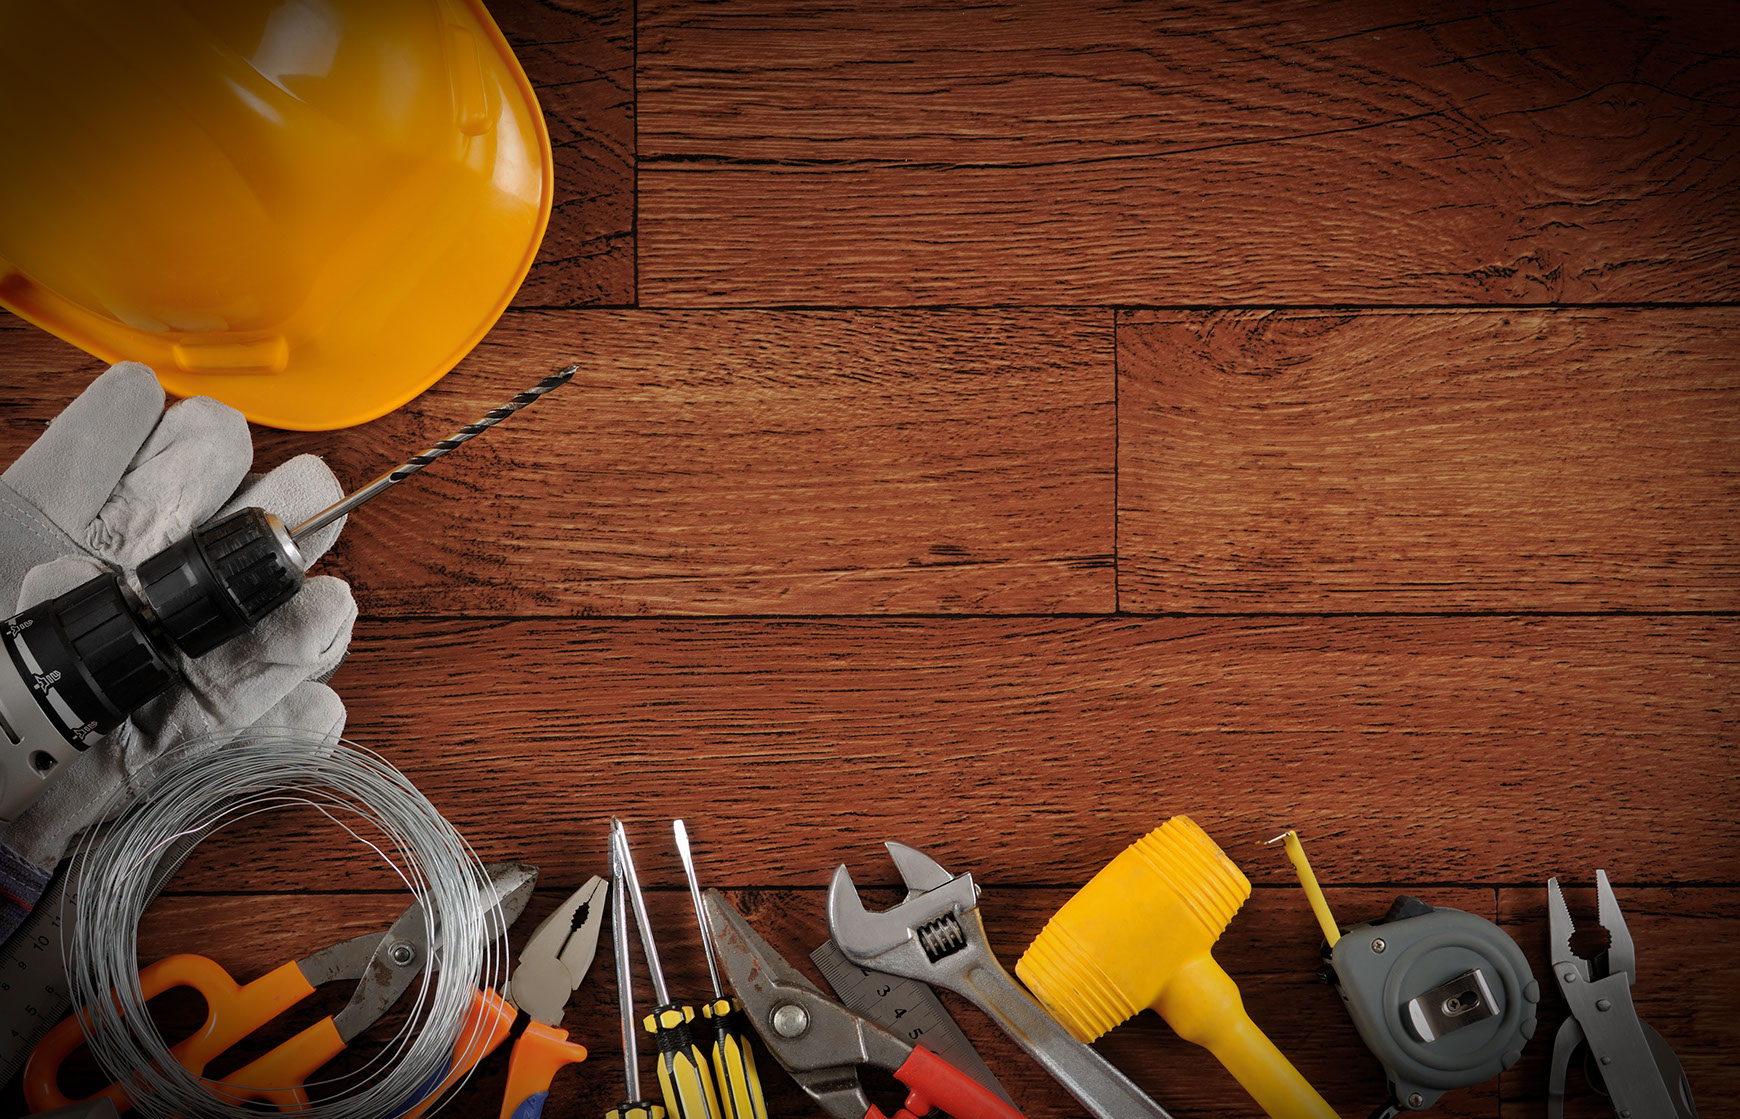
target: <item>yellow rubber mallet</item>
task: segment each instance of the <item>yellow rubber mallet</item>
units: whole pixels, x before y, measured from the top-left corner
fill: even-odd
[[[1054,915],[1018,963],[1016,973],[1041,1004],[1080,1040],[1088,1043],[1148,1007],[1160,1014],[1182,1038],[1207,1048],[1273,1119],[1336,1119],[1336,1114],[1246,1014],[1237,986],[1209,954],[1215,942],[1252,891],[1248,879],[1195,822],[1177,815],[1118,855]]]

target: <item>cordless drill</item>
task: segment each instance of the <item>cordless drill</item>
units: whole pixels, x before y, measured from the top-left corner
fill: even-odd
[[[117,572],[104,573],[55,598],[27,609],[0,624],[6,656],[0,659],[0,823],[16,818],[89,747],[95,744],[141,706],[180,681],[176,652],[197,658],[247,632],[295,595],[304,582],[304,559],[298,543],[486,429],[570,380],[577,368],[569,366],[290,530],[265,510],[250,507],[211,522],[137,565],[137,590]]]

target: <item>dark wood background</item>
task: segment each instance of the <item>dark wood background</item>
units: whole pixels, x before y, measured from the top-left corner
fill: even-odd
[[[1199,820],[1257,885],[1217,949],[1256,1019],[1344,1116],[1365,1116],[1384,1088],[1332,991],[1314,981],[1317,933],[1284,857],[1258,842],[1297,826],[1344,925],[1377,916],[1402,891],[1494,918],[1518,937],[1546,985],[1541,1031],[1515,1070],[1443,1101],[1447,1116],[1539,1116],[1560,1001],[1545,970],[1544,879],[1612,875],[1639,948],[1638,1006],[1678,1050],[1707,1116],[1738,1090],[1740,601],[1740,28],[1732,4],[1260,3],[500,0],[491,5],[538,89],[555,144],[557,204],[540,257],[511,311],[453,374],[395,416],[337,434],[256,433],[260,466],[311,449],[354,485],[562,362],[581,363],[575,384],[355,518],[325,568],[352,582],[362,614],[339,676],[352,737],[398,763],[489,858],[528,858],[543,872],[524,930],[604,862],[606,817],[629,821],[676,988],[699,996],[705,979],[665,821],[689,818],[706,878],[731,889],[771,941],[798,959],[825,935],[822,889],[834,864],[889,885],[881,839],[905,839],[981,880],[992,935],[1009,966],[1058,904],[1127,843],[1176,812]],[[403,898],[333,829],[295,820],[205,847],[146,922],[141,957],[203,950],[246,977],[386,918]],[[75,349],[9,319],[0,323],[0,451],[14,456],[100,367]],[[1100,1047],[1180,1118],[1254,1111],[1214,1061],[1146,1014]],[[594,1058],[560,1078],[547,1115],[599,1115],[621,1095],[607,950],[567,1020]],[[977,1012],[951,999],[962,1025],[1032,1119],[1080,1111]],[[458,1114],[495,1114],[506,1060],[483,1064]],[[764,1057],[775,1114],[818,1114]]]

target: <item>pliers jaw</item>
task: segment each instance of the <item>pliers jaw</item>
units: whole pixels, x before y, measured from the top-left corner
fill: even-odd
[[[765,942],[719,892],[710,889],[703,898],[722,969],[742,1002],[744,1012],[777,1061],[826,1112],[837,1119],[865,1119],[873,1107],[859,1080],[858,1066],[867,1065],[894,1072],[912,1055],[913,1046],[826,996]]]
[[[360,978],[346,1007],[332,1018],[339,1037],[347,1043],[372,1025],[397,1001],[424,970],[439,963],[442,947],[420,902],[413,902],[385,933],[365,934],[323,949],[297,962],[312,987],[336,978]],[[503,862],[486,865],[487,883],[480,891],[481,917],[490,940],[503,935],[523,911],[537,879],[537,868],[525,863]]]
[[[1695,1119],[1697,1112],[1682,1066],[1661,1034],[1637,1017],[1630,989],[1635,982],[1636,954],[1633,940],[1604,870],[1597,870],[1598,921],[1609,937],[1608,947],[1585,960],[1569,945],[1576,928],[1556,877],[1548,882],[1549,931],[1553,972],[1571,1015],[1561,1024],[1549,1068],[1548,1119],[1562,1117],[1568,1072],[1574,1052],[1586,1044],[1598,1062],[1596,1074],[1619,1115],[1661,1116],[1665,1119]]]
[[[1609,943],[1603,955],[1606,974],[1625,974],[1628,984],[1635,983],[1636,967],[1635,946],[1604,869],[1597,870],[1598,918],[1601,925],[1609,934]]]
[[[605,912],[609,886],[603,878],[593,876],[535,928],[522,949],[506,990],[507,998],[538,1022],[548,1026],[560,1026],[571,993],[582,983],[593,961]]]
[[[1596,874],[1598,905],[1598,925],[1608,934],[1608,946],[1589,960],[1577,955],[1570,945],[1575,926],[1557,879],[1549,879],[1549,930],[1554,971],[1563,984],[1567,972],[1575,973],[1576,981],[1593,982],[1613,976],[1623,975],[1628,986],[1635,982],[1636,960],[1635,946],[1605,871],[1599,869]]]

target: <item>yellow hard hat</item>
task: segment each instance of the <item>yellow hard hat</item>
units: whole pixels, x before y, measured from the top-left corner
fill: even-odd
[[[480,0],[0,0],[0,278],[0,305],[107,361],[146,361],[173,394],[216,396],[261,424],[309,431],[343,427],[376,418],[412,399],[455,365],[496,322],[528,270],[548,222],[552,190],[549,140],[535,94]]]

